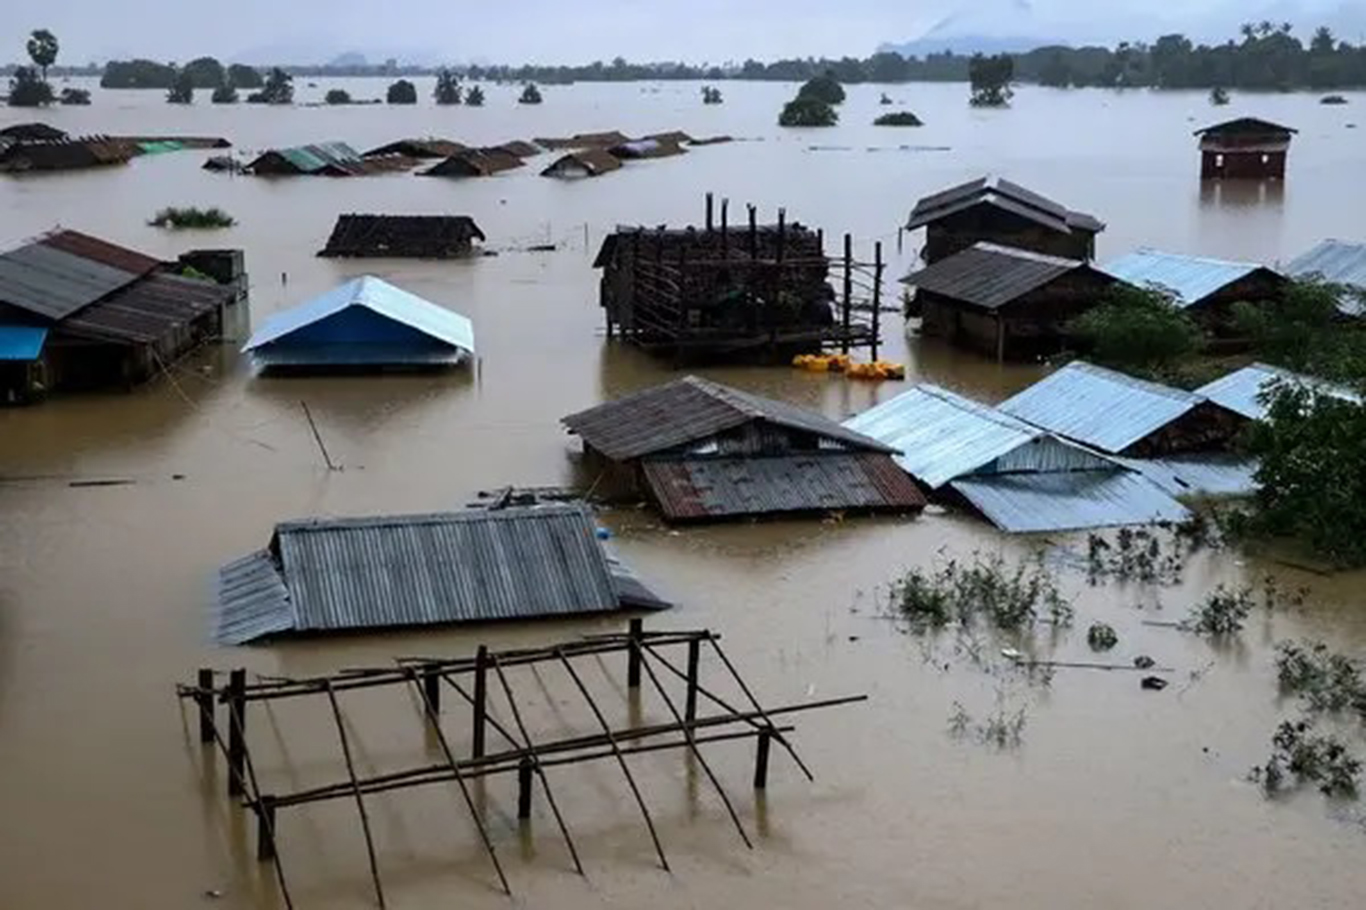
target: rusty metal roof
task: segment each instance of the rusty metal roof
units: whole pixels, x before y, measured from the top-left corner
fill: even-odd
[[[1114,279],[1096,271],[1083,262],[985,242],[979,243],[906,276],[902,281],[917,288],[987,309],[997,309],[1074,271],[1083,270],[1094,275],[1100,283],[1112,283]]]
[[[561,423],[610,460],[625,461],[706,440],[724,431],[759,421],[821,437],[852,449],[888,453],[895,450],[820,415],[794,406],[754,395],[697,377],[692,376],[650,388],[565,417]]]
[[[486,176],[523,166],[525,162],[510,151],[500,148],[468,149],[455,153],[419,174],[425,176],[466,177]]]
[[[391,155],[402,155],[412,158],[445,158],[465,150],[469,147],[457,141],[438,138],[412,138],[398,140],[362,153],[362,158]]]
[[[60,330],[64,334],[117,344],[149,344],[164,338],[228,302],[236,292],[234,287],[163,272],[141,280],[82,310],[60,324]]]
[[[596,176],[622,168],[622,162],[604,148],[593,147],[566,154],[558,159],[542,171],[542,176],[562,176],[569,172],[576,166],[581,168],[590,176]]]
[[[666,519],[679,521],[827,511],[921,511],[926,500],[914,482],[886,454],[826,452],[772,457],[720,457],[645,460],[642,465],[645,480]]]
[[[157,260],[74,231],[58,231],[0,255],[0,302],[53,321],[61,320],[102,298],[132,283],[158,266]]]
[[[627,596],[632,585],[618,582],[587,507],[578,503],[547,506],[364,518],[315,519],[278,524],[269,549],[228,564],[220,571],[214,637],[223,644],[236,644],[284,631],[333,631],[577,615],[648,605]]]
[[[325,248],[317,254],[322,257],[396,257],[441,258],[468,252],[472,239],[485,240],[485,235],[469,215],[384,215],[355,213],[339,215]]]
[[[907,230],[913,230],[980,204],[997,207],[1062,233],[1069,233],[1074,229],[1095,233],[1105,230],[1105,225],[1093,216],[1068,209],[1056,202],[1010,181],[993,177],[983,177],[923,198],[917,202],[908,221]]]

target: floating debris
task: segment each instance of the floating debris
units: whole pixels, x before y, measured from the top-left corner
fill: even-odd
[[[1088,644],[1093,651],[1109,651],[1118,644],[1118,635],[1113,627],[1104,623],[1094,623],[1088,630],[1087,638]]]

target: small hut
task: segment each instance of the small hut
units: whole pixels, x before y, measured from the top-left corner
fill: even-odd
[[[468,149],[452,155],[419,174],[425,176],[452,177],[487,177],[505,171],[522,167],[525,161],[506,150],[495,148],[486,149]]]
[[[1227,179],[1284,180],[1289,146],[1297,130],[1257,118],[1245,117],[1203,128],[1193,134],[1198,137],[1201,154],[1201,179]]]
[[[574,178],[595,177],[620,169],[622,165],[620,159],[604,148],[588,148],[566,154],[541,171],[541,176],[570,179]]]
[[[294,308],[273,315],[254,333],[243,349],[261,369],[293,372],[439,368],[460,364],[474,355],[474,329],[470,319],[371,276],[362,276]]]
[[[1095,238],[1106,226],[1092,215],[1071,210],[1052,200],[1004,179],[984,177],[920,199],[914,207],[906,227],[908,231],[926,227],[926,241],[920,256],[929,265],[984,241],[1077,260],[1092,260],[1095,256]]]
[[[662,139],[649,138],[627,142],[613,146],[608,151],[615,157],[625,160],[635,160],[668,157],[684,154],[687,150],[677,142],[670,139]]]
[[[393,258],[417,258],[440,259],[467,256],[472,253],[474,240],[483,241],[487,238],[470,216],[407,216],[348,214],[339,216],[326,246],[318,255],[322,257]]]
[[[411,169],[416,163],[415,159],[405,155],[393,154],[364,157],[344,142],[328,142],[289,148],[268,150],[246,165],[245,172],[262,176],[296,176],[301,175],[342,177],[359,176]]]
[[[16,141],[35,142],[61,141],[68,138],[68,134],[61,129],[39,122],[14,124],[0,129],[0,139],[8,139]]]
[[[755,516],[830,512],[920,512],[926,501],[913,481],[892,462],[893,448],[811,412],[690,375],[563,418],[564,425],[582,439],[587,457],[602,466],[607,484],[646,492],[669,521],[710,521]]]

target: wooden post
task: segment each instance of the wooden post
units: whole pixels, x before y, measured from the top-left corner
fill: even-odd
[[[844,236],[843,270],[842,331],[841,352],[848,355],[850,349],[849,336],[851,326],[852,304],[852,236],[846,232]]]
[[[235,669],[230,672],[227,700],[229,712],[228,777],[228,795],[232,797],[240,796],[245,790],[246,743],[245,738],[245,697],[246,675],[245,669]]]
[[[700,661],[700,639],[694,639],[688,642],[687,685],[684,717],[686,721],[690,723],[696,720]]]
[[[440,712],[441,698],[441,674],[435,667],[429,667],[424,671],[423,682],[426,695],[426,701],[430,708],[430,713],[433,724],[437,722],[437,716]]]
[[[1003,363],[1004,359],[1005,337],[1004,322],[998,309],[996,316],[996,352],[998,364]]]
[[[881,292],[884,267],[882,242],[878,240],[875,244],[874,276],[872,306],[872,337],[871,360],[875,362],[878,358],[880,335]]]
[[[758,233],[757,226],[757,211],[755,205],[751,204],[748,207],[749,239],[749,254],[751,259],[757,258],[757,237]]]
[[[640,642],[643,637],[643,620],[637,618],[630,620],[629,628],[628,665],[628,689],[638,689],[641,684],[641,675],[642,653]]]
[[[274,834],[276,816],[275,797],[262,794],[256,806],[258,823],[257,836],[257,859],[262,862],[274,860],[277,854]]]
[[[728,198],[723,198],[721,202],[720,215],[720,227],[721,239],[722,259],[726,258],[728,253]]]
[[[705,221],[706,231],[710,234],[713,229],[713,222],[714,200],[712,192],[707,192],[705,198]]]
[[[532,805],[533,769],[535,764],[528,756],[520,761],[518,769],[518,806],[517,817],[522,820],[531,819]]]
[[[899,257],[903,254],[904,227],[898,227],[897,236],[897,251]]]
[[[772,734],[770,730],[763,730],[758,734],[754,782],[755,790],[766,790]]]
[[[199,709],[199,739],[201,743],[212,743],[216,740],[215,721],[215,712],[212,691],[214,684],[214,675],[212,669],[202,668],[198,670],[198,677],[197,681],[200,691],[195,700]]]
[[[785,208],[780,207],[778,211],[778,224],[777,247],[776,260],[780,265],[784,260],[784,252],[786,227],[785,214]]]
[[[486,645],[480,645],[476,654],[473,702],[472,758],[482,758],[485,754],[487,679],[488,651]]]

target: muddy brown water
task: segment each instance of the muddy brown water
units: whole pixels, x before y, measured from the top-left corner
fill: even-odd
[[[168,107],[158,93],[98,92],[92,108],[52,110],[48,120],[74,133],[223,134],[243,149],[341,138],[360,148],[415,134],[482,142],[599,129],[725,133],[749,139],[572,185],[538,178],[534,167],[491,180],[455,182],[407,177],[265,181],[203,173],[201,152],[145,157],[119,170],[0,180],[3,236],[7,242],[62,224],[168,257],[194,244],[245,247],[256,318],[369,271],[470,315],[481,347],[479,368],[450,376],[259,381],[228,346],[210,350],[136,394],[57,399],[34,409],[0,411],[0,755],[0,908],[180,908],[211,900],[234,909],[281,904],[253,857],[252,821],[226,805],[221,763],[209,771],[172,688],[202,664],[289,675],[555,639],[618,626],[610,620],[351,637],[227,651],[205,645],[205,603],[216,566],[263,543],[279,519],[450,508],[497,484],[570,481],[576,448],[556,423],[567,412],[670,377],[664,365],[603,342],[591,253],[614,222],[695,222],[707,190],[840,233],[896,251],[896,230],[916,197],[990,169],[1105,219],[1101,259],[1141,245],[1281,262],[1325,236],[1358,237],[1364,133],[1347,128],[1359,105],[1324,109],[1310,95],[1240,96],[1218,115],[1254,114],[1299,127],[1286,186],[1271,193],[1201,192],[1192,130],[1215,117],[1201,94],[1021,91],[1011,111],[969,111],[962,86],[899,86],[889,92],[929,124],[920,130],[874,130],[879,88],[853,88],[836,130],[786,133],[771,125],[790,85],[727,85],[724,106],[703,108],[695,85],[550,87],[541,108],[515,106],[512,87],[494,88],[484,109],[430,107],[410,108]],[[1196,561],[1182,587],[1160,593],[1169,619],[1217,582],[1275,577],[1313,590],[1304,609],[1252,620],[1238,647],[1225,649],[1147,625],[1152,593],[1113,585],[1093,589],[1065,566],[1057,572],[1084,622],[1102,618],[1120,629],[1119,659],[1146,652],[1177,671],[1165,693],[1141,693],[1135,674],[1063,671],[1043,690],[923,649],[877,615],[884,586],[906,567],[977,549],[1022,553],[1038,542],[1006,539],[966,516],[928,515],[914,521],[783,522],[667,532],[645,513],[605,514],[627,559],[681,605],[650,621],[653,628],[713,628],[766,703],[867,692],[868,704],[798,717],[796,742],[818,777],[808,785],[777,751],[766,801],[749,789],[752,745],[720,745],[709,754],[757,843],[746,851],[699,770],[675,752],[633,758],[674,870],[661,872],[621,776],[609,763],[557,770],[551,779],[588,868],[578,879],[540,799],[529,840],[517,832],[513,781],[494,778],[478,793],[520,906],[537,907],[1152,907],[1356,907],[1366,886],[1361,825],[1314,794],[1268,803],[1243,778],[1292,706],[1276,701],[1271,646],[1282,638],[1312,635],[1359,653],[1366,639],[1358,575],[1328,579],[1227,555]],[[390,907],[507,907],[455,790],[439,786],[370,800]],[[339,212],[468,212],[482,225],[499,257],[459,263],[325,261],[314,258]],[[298,907],[363,907],[373,903],[355,806],[345,801],[281,815],[280,849]],[[343,773],[322,704],[249,718],[264,784],[281,790]],[[410,699],[367,692],[344,700],[362,771],[386,770],[434,754]],[[886,353],[921,378],[995,400],[1037,375],[904,337],[892,316]],[[779,368],[705,370],[725,382],[844,416],[899,391]],[[550,734],[591,728],[563,677],[522,678],[535,728]],[[1000,752],[946,735],[955,702],[975,718],[1026,710],[1022,745]],[[209,235],[163,233],[142,224],[157,207],[221,204],[240,226]],[[619,665],[589,672],[615,719],[625,719]],[[308,401],[341,472],[325,470],[298,408]],[[131,486],[71,489],[70,478],[129,478]],[[1086,659],[1084,633],[1059,642],[1058,657]],[[353,96],[382,95],[383,83],[350,83]],[[549,240],[556,253],[517,252]],[[910,240],[890,273],[909,263]]]

